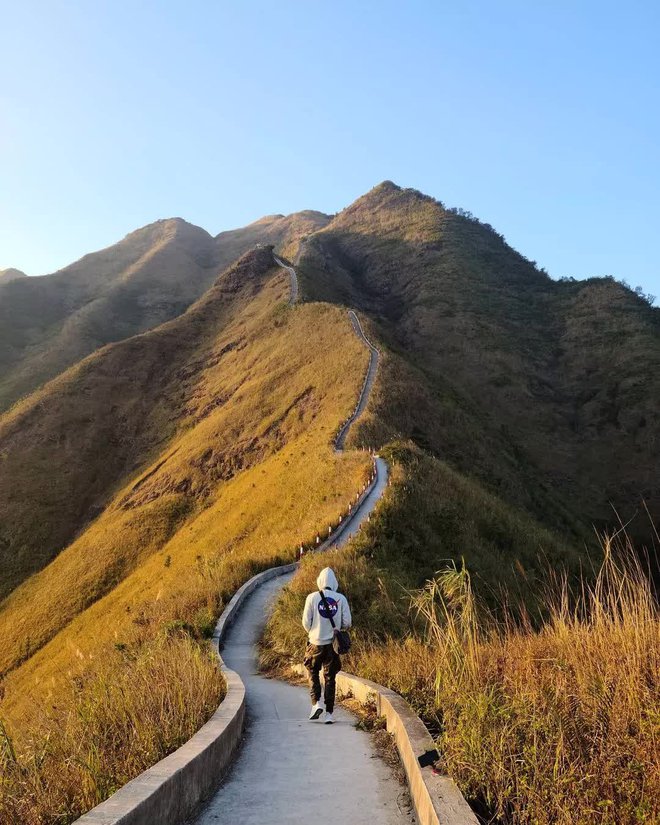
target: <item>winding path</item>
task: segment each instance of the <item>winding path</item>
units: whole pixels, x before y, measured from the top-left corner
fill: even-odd
[[[335,440],[335,449],[339,451],[343,450],[345,441],[348,431],[353,423],[362,413],[366,407],[375,378],[378,366],[379,356],[379,351],[369,340],[365,335],[358,317],[352,309],[348,313],[354,330],[356,334],[366,345],[370,351],[370,360],[367,372],[357,405],[354,411],[342,426]]]
[[[289,304],[292,305],[296,303],[298,299],[298,291],[299,293],[297,275],[293,266],[287,265],[283,261],[273,254],[273,258],[278,265],[289,273],[290,277],[290,293]]]
[[[307,825],[312,821],[344,823],[350,825],[399,825],[416,821],[403,802],[406,793],[389,768],[377,755],[370,735],[355,728],[355,718],[339,706],[335,711],[336,724],[329,726],[308,720],[309,704],[307,689],[265,677],[258,672],[256,643],[281,589],[294,575],[290,573],[262,584],[246,601],[225,640],[222,657],[228,667],[238,672],[246,686],[248,722],[244,741],[232,769],[197,820],[195,825]],[[375,457],[376,478],[360,505],[326,546],[342,546],[355,534],[377,504],[387,484],[388,469],[384,459]],[[355,332],[370,350],[370,364],[356,408],[340,429],[335,440],[335,449],[342,450],[348,429],[365,408],[378,366],[379,352],[366,338],[356,314],[350,310],[349,315]],[[292,303],[297,300],[298,288],[295,270],[275,258],[291,275]]]

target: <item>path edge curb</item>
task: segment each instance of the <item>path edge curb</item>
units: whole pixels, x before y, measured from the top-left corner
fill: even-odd
[[[343,671],[337,673],[336,682],[340,696],[351,696],[362,704],[375,704],[378,715],[385,718],[387,731],[392,734],[405,772],[413,806],[420,825],[478,825],[477,818],[454,781],[451,777],[433,774],[429,768],[425,770],[420,767],[417,757],[436,747],[426,727],[404,698],[394,691],[379,684]],[[293,665],[291,669],[297,675],[306,676],[306,670],[303,665]]]
[[[299,564],[295,563],[270,568],[252,577],[239,588],[226,606],[217,622],[212,639],[212,645],[226,683],[226,694],[211,718],[191,738],[172,753],[121,787],[111,796],[76,820],[81,825],[179,825],[191,816],[203,801],[212,794],[233,761],[244,731],[245,717],[245,686],[239,675],[224,664],[220,651],[225,637],[246,598],[259,586],[270,579],[293,572]]]

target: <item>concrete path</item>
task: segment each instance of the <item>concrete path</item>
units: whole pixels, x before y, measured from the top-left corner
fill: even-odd
[[[389,469],[387,464],[383,458],[376,456],[375,459],[376,481],[369,493],[353,516],[348,520],[345,528],[331,545],[337,547],[343,547],[359,530],[361,526],[371,513],[384,493],[388,480]]]
[[[370,735],[355,728],[355,718],[339,706],[335,708],[335,723],[331,725],[309,721],[310,698],[306,689],[263,677],[259,672],[256,646],[268,617],[283,587],[293,577],[292,573],[265,583],[246,600],[223,645],[222,656],[228,667],[238,672],[246,685],[247,723],[245,739],[232,769],[195,823],[199,825],[307,825],[314,822],[348,825],[408,825],[416,821],[404,802],[408,793],[375,751]],[[388,466],[382,458],[376,457],[376,483],[340,533],[328,546],[343,546],[358,530],[377,504],[387,484]],[[349,315],[355,332],[371,350],[370,364],[356,408],[337,435],[334,447],[341,452],[349,427],[365,408],[378,366],[378,351],[366,338],[356,314],[350,310]],[[298,286],[295,270],[274,256],[277,263],[291,274],[291,304],[298,299]]]
[[[335,449],[339,451],[343,450],[346,437],[351,426],[364,410],[368,402],[370,393],[375,379],[379,361],[379,351],[369,340],[365,335],[358,317],[353,310],[349,310],[348,314],[355,333],[365,344],[370,349],[370,360],[368,369],[358,402],[354,411],[341,428],[335,440]]]
[[[287,265],[273,253],[273,257],[276,263],[290,274],[290,293],[289,304],[292,305],[297,302],[299,289],[298,288],[298,282],[297,275],[294,268],[291,266]]]
[[[405,789],[375,752],[369,734],[355,729],[355,718],[339,706],[335,710],[335,725],[308,721],[310,703],[307,689],[264,677],[258,673],[256,646],[262,629],[283,585],[292,578],[290,574],[264,584],[249,597],[227,637],[222,654],[227,666],[238,672],[246,685],[248,722],[245,738],[234,766],[216,794],[196,821],[197,825],[306,825],[314,822],[345,823],[349,825],[409,825],[416,820],[405,806]]]

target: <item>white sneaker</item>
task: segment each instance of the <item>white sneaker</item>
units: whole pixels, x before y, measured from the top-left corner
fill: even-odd
[[[332,713],[330,713],[326,712],[325,717],[325,721],[324,719],[325,724],[333,724],[333,717]]]
[[[309,720],[318,720],[323,712],[323,707],[317,702],[312,708],[309,716]]]

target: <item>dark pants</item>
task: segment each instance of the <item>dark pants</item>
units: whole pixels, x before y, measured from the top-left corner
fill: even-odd
[[[334,708],[336,684],[335,678],[341,667],[340,657],[334,650],[331,643],[319,646],[308,643],[305,654],[304,664],[308,671],[310,687],[310,696],[313,703],[319,702],[321,695],[320,672],[323,667],[324,679],[324,698],[325,708],[328,713],[332,713]]]

